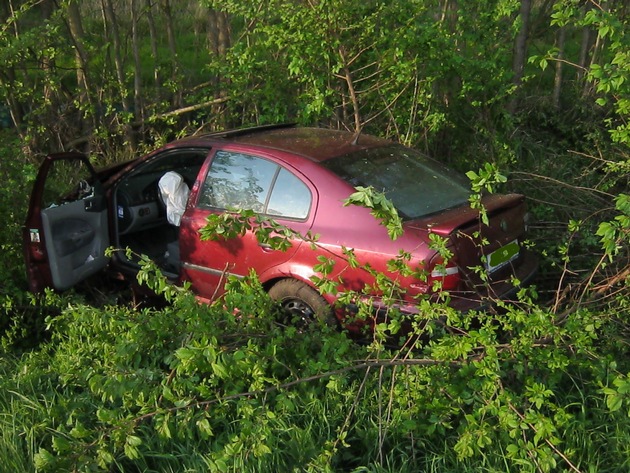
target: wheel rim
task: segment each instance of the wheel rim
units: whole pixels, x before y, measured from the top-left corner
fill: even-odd
[[[314,319],[314,312],[312,308],[302,300],[296,299],[289,299],[284,301],[283,308],[287,315],[289,320],[288,321],[303,327],[311,323]]]

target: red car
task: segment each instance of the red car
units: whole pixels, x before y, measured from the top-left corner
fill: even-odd
[[[148,255],[162,266],[166,275],[176,283],[188,282],[201,299],[211,300],[221,294],[226,275],[245,276],[253,268],[272,297],[280,300],[289,313],[308,319],[316,314],[330,315],[337,296],[318,293],[311,279],[320,254],[337,261],[331,278],[341,277],[340,290],[361,291],[374,280],[365,269],[352,267],[342,256],[342,248],[352,248],[359,262],[388,274],[387,263],[403,250],[411,254],[410,266],[424,268],[427,278],[393,274],[405,290],[396,304],[405,312],[414,313],[418,295],[432,296],[435,281],[441,281],[440,291],[449,291],[451,305],[462,310],[477,309],[493,298],[507,299],[516,292],[511,278],[527,284],[537,269],[537,257],[522,245],[526,228],[526,204],[522,194],[490,195],[483,198],[490,225],[481,224],[479,212],[469,207],[470,185],[451,170],[409,148],[379,138],[332,130],[281,125],[272,125],[195,136],[175,141],[149,154],[97,173],[84,155],[76,153],[51,154],[43,162],[33,189],[24,232],[25,256],[31,291],[38,292],[49,286],[62,291],[91,275],[105,269],[127,278],[133,277],[139,265],[119,251],[110,259],[105,254],[106,247],[131,248],[135,253]],[[297,237],[285,252],[260,243],[251,231],[239,238],[202,241],[199,230],[206,225],[208,215],[235,209],[250,209],[302,234],[319,234],[318,251]],[[385,228],[365,207],[343,203],[360,185],[384,192],[403,220],[404,235],[392,241]],[[430,233],[444,237],[453,256],[446,263],[430,245]],[[484,284],[472,267],[482,267],[489,279]],[[379,296],[375,294],[373,305],[382,309]],[[482,237],[488,244],[478,245]]]

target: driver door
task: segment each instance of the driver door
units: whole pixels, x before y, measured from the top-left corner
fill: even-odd
[[[102,187],[92,166],[84,155],[77,153],[62,153],[47,156],[41,166],[33,188],[25,225],[23,239],[27,274],[30,291],[40,292],[47,288],[65,290],[105,268],[109,260],[105,255],[105,250],[109,245],[109,239],[106,203]]]

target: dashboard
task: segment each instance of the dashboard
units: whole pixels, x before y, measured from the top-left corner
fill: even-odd
[[[116,209],[119,235],[145,230],[166,223],[166,213],[159,193],[158,182],[162,174],[143,174],[131,177],[123,182],[118,188],[116,195]]]

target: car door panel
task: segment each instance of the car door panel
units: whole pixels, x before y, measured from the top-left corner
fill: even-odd
[[[103,269],[108,264],[109,258],[105,256],[105,250],[109,244],[108,217],[103,190],[94,170],[85,156],[78,153],[62,153],[47,156],[41,166],[32,193],[24,230],[24,249],[30,289],[34,292],[40,292],[47,288],[65,290]]]
[[[206,219],[213,212],[201,209],[193,209],[182,220],[180,242],[185,241],[182,247],[182,280],[189,281],[194,292],[204,298],[213,299],[222,293],[225,281],[228,276],[246,277],[251,269],[259,274],[285,262],[291,258],[302,243],[299,239],[293,240],[291,247],[285,250],[274,249],[268,245],[260,243],[252,230],[247,230],[244,235],[227,239],[201,241],[199,235],[199,229],[207,223]],[[280,225],[284,224],[296,231],[305,234],[309,227],[309,223],[276,220]]]
[[[245,277],[252,269],[259,275],[290,259],[302,243],[301,239],[295,238],[287,250],[277,250],[266,244],[259,242],[254,231],[248,230],[236,238],[201,241],[199,231],[206,224],[208,216],[224,212],[228,209],[252,210],[268,214],[271,219],[304,235],[311,227],[315,193],[312,187],[269,155],[252,155],[234,150],[218,150],[207,169],[202,170],[202,177],[193,192],[198,194],[182,219],[180,238],[182,262],[182,280],[190,282],[194,292],[205,298],[212,299],[221,294],[227,276]],[[292,196],[303,196],[294,203]],[[294,177],[286,177],[287,172]]]
[[[82,201],[68,202],[62,206],[49,208],[42,211],[42,220],[43,230],[46,237],[46,248],[51,266],[51,272],[54,288],[61,290],[68,289],[81,280],[99,271],[106,266],[108,259],[105,255],[105,250],[108,244],[107,234],[100,229],[107,228],[107,216],[105,212],[92,212],[86,210],[86,203]]]

